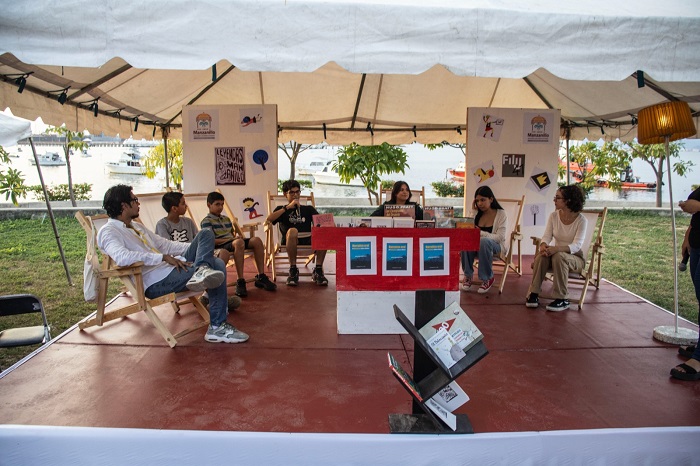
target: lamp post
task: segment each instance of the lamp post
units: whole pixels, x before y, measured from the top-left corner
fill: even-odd
[[[696,135],[696,130],[688,103],[681,101],[674,101],[657,104],[640,110],[638,117],[638,143],[643,144],[655,144],[664,143],[668,177],[669,199],[672,220],[674,287],[674,304],[675,326],[659,326],[654,328],[653,337],[658,340],[678,345],[694,344],[698,339],[698,333],[690,329],[678,327],[678,282],[676,226],[671,177],[671,167],[669,155],[669,142]]]

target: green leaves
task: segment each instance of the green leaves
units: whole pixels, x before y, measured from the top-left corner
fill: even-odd
[[[182,186],[183,176],[183,156],[182,141],[178,139],[168,139],[168,174],[170,182],[179,190]],[[165,150],[164,143],[162,142],[151,149],[148,154],[142,160],[145,170],[145,174],[149,179],[153,179],[157,173],[157,169],[165,169]]]
[[[333,165],[333,169],[337,171],[342,182],[348,183],[354,178],[359,178],[367,190],[371,204],[373,195],[376,203],[380,203],[376,189],[379,185],[381,175],[396,173],[405,174],[405,169],[410,168],[407,162],[408,155],[402,148],[385,143],[373,146],[363,146],[353,143],[338,150],[338,161]]]

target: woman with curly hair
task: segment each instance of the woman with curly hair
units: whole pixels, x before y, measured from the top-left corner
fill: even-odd
[[[549,216],[544,233],[536,255],[533,267],[533,276],[526,301],[526,307],[536,308],[539,304],[538,296],[541,291],[541,286],[547,272],[551,269],[553,274],[553,292],[555,300],[545,307],[550,311],[562,311],[568,309],[570,305],[568,298],[568,277],[570,272],[582,272],[585,266],[585,259],[581,250],[586,235],[587,221],[581,213],[585,200],[582,190],[576,185],[562,186],[556,193],[554,200],[556,210]]]

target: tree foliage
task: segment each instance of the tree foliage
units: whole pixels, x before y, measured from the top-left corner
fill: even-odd
[[[53,185],[46,186],[46,191],[50,201],[65,201],[71,199],[71,195],[67,184],[60,184],[55,186]],[[78,183],[73,186],[74,191],[73,196],[77,201],[90,200],[90,196],[92,185],[88,183]],[[33,185],[27,187],[27,191],[33,192],[39,201],[45,201],[44,191],[41,185]]]
[[[183,152],[182,141],[178,139],[167,139],[168,155],[168,176],[169,180],[177,190],[182,190],[183,174]],[[145,174],[149,179],[153,179],[157,174],[158,169],[165,169],[165,144],[162,142],[150,149],[148,154],[142,160],[145,170]]]
[[[407,162],[408,154],[400,147],[391,145],[387,143],[371,146],[363,146],[353,143],[338,150],[338,160],[332,167],[338,172],[341,182],[349,183],[354,178],[359,178],[367,190],[369,201],[371,205],[373,195],[377,205],[379,204],[379,195],[377,191],[380,181],[380,176],[384,174],[397,173],[405,174],[405,169],[410,168]]]
[[[5,195],[5,200],[10,200],[16,207],[18,203],[19,198],[25,198],[27,194],[27,187],[24,183],[24,178],[19,170],[14,169],[8,166],[12,163],[8,154],[2,146],[0,146],[0,164],[8,165],[7,170],[0,170],[0,195]]]
[[[73,207],[77,207],[76,198],[72,180],[72,173],[70,156],[72,151],[77,152],[87,150],[88,146],[87,142],[84,142],[84,136],[83,132],[72,131],[65,127],[65,125],[60,127],[51,127],[46,130],[46,134],[56,134],[64,137],[64,141],[63,146],[66,163],[68,178],[68,187],[69,197]]]
[[[662,187],[664,175],[664,170],[667,164],[665,148],[664,144],[660,144],[642,145],[635,142],[629,142],[624,145],[634,158],[638,158],[649,164],[652,168],[656,177],[656,207],[661,207],[662,201]],[[672,160],[674,158],[678,158],[681,149],[685,146],[681,143],[674,142],[669,144],[669,160],[673,171],[680,176],[685,176],[694,163],[690,161]]]

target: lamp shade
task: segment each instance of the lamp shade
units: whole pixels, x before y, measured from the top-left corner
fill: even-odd
[[[641,144],[657,144],[664,143],[667,136],[669,141],[673,141],[693,136],[697,132],[693,121],[690,108],[687,102],[681,101],[674,101],[654,105],[640,110],[638,114],[638,142]]]

